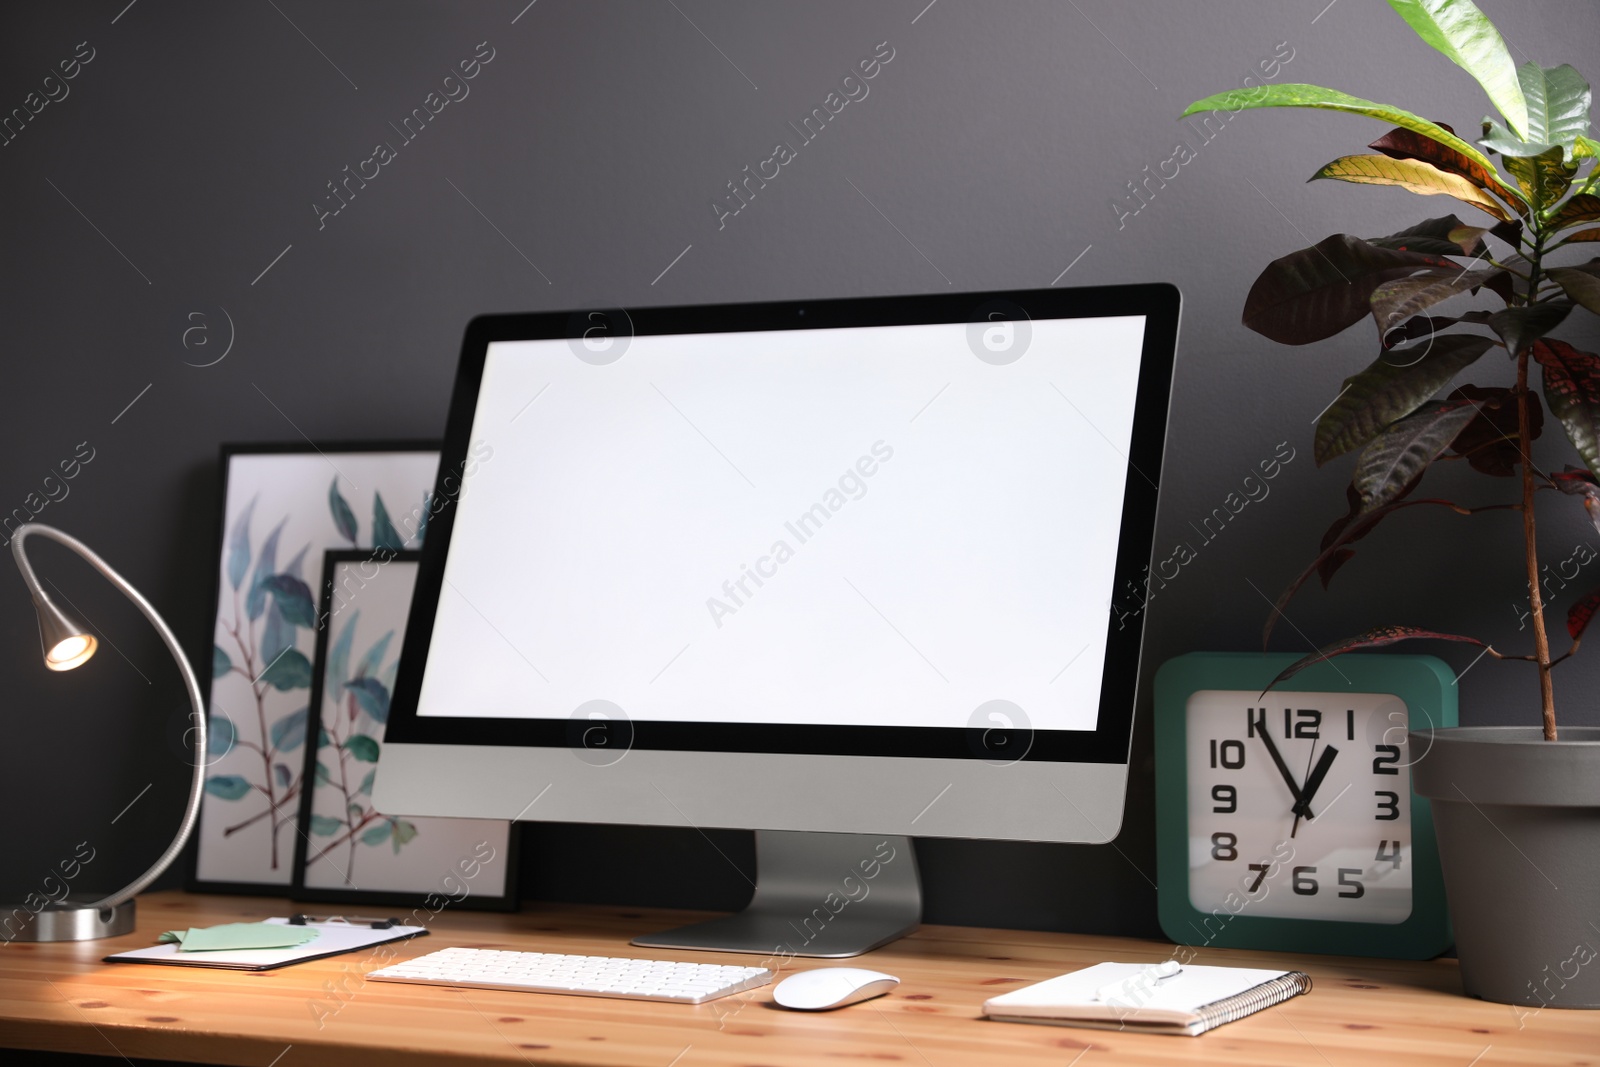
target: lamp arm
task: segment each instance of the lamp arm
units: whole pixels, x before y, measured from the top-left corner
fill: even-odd
[[[37,535],[58,542],[78,554],[127,597],[153,625],[178,665],[192,706],[194,722],[194,773],[187,805],[178,831],[166,849],[151,867],[122,889],[86,906],[98,909],[111,908],[136,896],[160,876],[180,854],[197,823],[203,795],[208,726],[197,679],[177,640],[163,618],[141,593],[83,542],[49,525],[28,522],[17,529],[11,542],[13,557],[31,594],[49,600],[39,583],[23,548],[28,536]]]

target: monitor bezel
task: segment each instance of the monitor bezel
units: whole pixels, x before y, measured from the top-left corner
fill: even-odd
[[[734,304],[593,309],[627,325],[633,336],[964,323],[984,320],[996,306],[1013,305],[1031,320],[1141,316],[1146,319],[1112,590],[1145,590],[1154,542],[1159,479],[1164,455],[1181,297],[1172,284],[1153,284]],[[417,710],[463,475],[470,478],[471,431],[489,345],[497,342],[571,339],[591,310],[481,315],[467,325],[453,391],[428,524],[386,734],[391,743],[565,748],[583,743],[570,718],[536,719],[418,715]],[[993,759],[966,728],[933,727],[637,721],[627,724],[627,742],[633,749],[924,758]],[[1130,746],[1145,612],[1118,612],[1108,603],[1106,652],[1095,730],[1028,730],[1027,762],[1126,763]]]

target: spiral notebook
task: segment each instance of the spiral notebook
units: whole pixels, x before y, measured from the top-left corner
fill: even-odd
[[[996,1020],[1194,1036],[1311,991],[1311,977],[1299,971],[1185,965],[1163,978],[1148,964],[1103,963],[990,998],[984,1005],[984,1014]]]

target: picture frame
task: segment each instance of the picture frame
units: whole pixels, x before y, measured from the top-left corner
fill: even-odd
[[[424,536],[438,464],[439,442],[408,440],[223,444],[220,451],[221,485],[211,589],[213,655],[197,666],[210,724],[206,787],[189,860],[187,885],[191,891],[287,895],[292,881],[303,755],[314,646],[314,590],[321,589],[323,554],[328,548],[417,547]]]
[[[378,772],[385,725],[421,552],[380,549],[324,552],[307,739],[305,752],[291,894],[292,899],[434,909],[446,900],[455,908],[508,911],[516,909],[517,837],[514,824],[505,820],[425,817],[399,818],[379,814],[371,802],[373,781]]]

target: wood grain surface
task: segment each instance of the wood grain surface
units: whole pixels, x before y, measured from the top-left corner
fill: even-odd
[[[257,973],[100,962],[105,953],[150,945],[161,930],[256,919],[299,909],[278,899],[201,896],[169,891],[140,898],[138,931],[123,938],[77,944],[9,944],[0,949],[0,1047],[276,1067],[507,1063],[681,1067],[875,1063],[924,1067],[1129,1064],[1350,1065],[1600,1065],[1600,1012],[1515,1009],[1463,997],[1453,960],[1422,963],[1202,949],[1193,963],[1298,968],[1314,977],[1314,992],[1194,1039],[988,1021],[980,1005],[989,996],[1100,961],[1153,962],[1170,957],[1172,946],[1157,942],[1048,933],[933,926],[852,962],[897,975],[903,982],[888,996],[829,1013],[803,1014],[774,1008],[769,988],[699,1006],[524,993],[403,986],[363,980],[367,970],[450,945],[757,964],[761,957],[631,948],[627,938],[699,918],[686,912],[540,904],[513,916],[441,912],[430,920],[431,936],[388,947]]]

